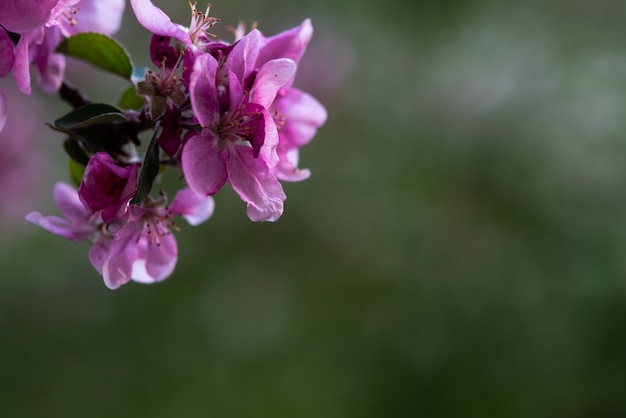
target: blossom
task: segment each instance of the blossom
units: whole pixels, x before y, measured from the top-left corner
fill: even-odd
[[[278,91],[292,76],[295,70],[295,64],[292,60],[283,58],[270,60],[259,68],[255,67],[260,37],[258,30],[254,30],[235,44],[224,60],[217,61],[212,55],[204,54],[196,59],[190,82],[190,97],[195,116],[203,128],[201,132],[188,138],[182,149],[182,169],[189,187],[198,193],[209,195],[215,194],[228,180],[236,192],[247,204],[247,214],[252,221],[275,221],[282,215],[285,197],[282,187],[272,170],[279,160],[276,151],[278,136],[276,125],[268,110]]]
[[[59,209],[65,217],[50,216],[44,217],[38,212],[32,212],[26,215],[26,220],[35,224],[55,234],[76,242],[82,241],[90,238],[96,231],[103,235],[99,228],[103,225],[100,218],[99,214],[95,214],[82,204],[75,189],[65,183],[60,182],[54,185],[54,195],[55,201]]]
[[[91,259],[94,266],[103,276],[105,284],[113,290],[131,280],[142,283],[153,283],[167,279],[176,266],[178,255],[177,243],[170,230],[176,226],[172,220],[175,216],[184,216],[191,225],[197,225],[210,217],[215,206],[211,197],[202,198],[188,189],[184,189],[178,192],[171,206],[167,207],[167,199],[163,193],[157,201],[149,198],[141,205],[131,205],[128,212],[128,218],[123,227],[116,232],[115,237],[108,247],[100,247]]]
[[[92,0],[74,0],[23,0],[11,2],[4,2],[0,7],[0,25],[9,31],[21,35],[15,49],[15,62],[13,66],[13,74],[16,84],[22,93],[31,95],[31,85],[29,67],[30,62],[34,63],[38,72],[40,84],[46,92],[53,93],[58,90],[63,80],[65,67],[65,56],[53,52],[63,38],[82,32],[97,32],[111,35],[119,29],[125,4],[124,0],[110,0],[104,1]]]
[[[4,1],[0,7],[0,24],[9,31],[16,33],[25,33],[34,30],[50,20],[52,12],[61,4],[67,3],[67,1],[51,0],[22,0],[18,1]]]
[[[261,35],[258,55],[256,65],[260,66],[269,61],[279,58],[289,58],[297,65],[304,54],[312,36],[313,32],[313,28],[310,19],[305,19],[300,25],[270,37],[265,37]],[[294,82],[295,74],[289,79],[282,88],[284,90],[290,88]]]
[[[0,26],[0,78],[5,77],[12,69],[14,64],[15,58],[13,43],[5,30]],[[2,132],[6,123],[8,110],[6,97],[2,89],[0,87],[0,132]]]
[[[292,87],[295,77],[295,73],[279,90],[271,107],[271,112],[278,128],[278,137],[277,152],[279,161],[274,170],[278,178],[285,181],[299,181],[307,178],[311,175],[309,169],[298,169],[299,148],[310,142],[319,127],[325,123],[327,116],[326,109],[314,97],[307,93]],[[310,19],[305,19],[299,26],[292,28],[270,37],[261,36],[259,50],[256,65],[260,66],[269,61],[279,58],[289,58],[297,65],[304,54],[313,33],[313,29]]]
[[[80,198],[84,205],[94,213],[101,210],[103,221],[108,222],[121,218],[126,210],[129,201],[135,194],[137,183],[137,164],[121,167],[116,164],[108,153],[98,152],[90,159],[86,167],[78,192]]]
[[[0,132],[2,132],[6,123],[7,119],[7,104],[6,97],[3,92],[1,88],[0,91]]]
[[[286,181],[298,181],[306,179],[311,175],[309,169],[298,169],[299,148],[307,144],[314,137],[318,128],[326,121],[327,115],[326,109],[312,95],[295,88],[290,88],[284,91],[279,91],[273,105],[273,115],[278,127],[279,137],[277,148],[279,161],[274,170],[278,179]]]
[[[172,38],[181,42],[183,49],[190,47],[203,49],[208,42],[208,30],[221,20],[209,16],[210,5],[207,9],[205,14],[196,10],[196,2],[190,2],[192,12],[191,25],[187,28],[172,22],[170,18],[159,8],[154,5],[150,0],[131,0],[130,3],[137,19],[141,25],[155,35],[167,38]]]
[[[152,283],[164,280],[171,274],[176,264],[178,255],[176,241],[170,230],[174,225],[172,219],[177,216],[183,216],[194,226],[209,218],[213,212],[214,204],[212,198],[202,198],[187,189],[180,190],[171,205],[167,207],[167,201],[164,195],[158,200],[147,199],[143,205],[131,205],[123,223],[107,223],[102,220],[101,211],[94,212],[84,205],[75,189],[64,183],[57,183],[54,188],[54,195],[57,205],[65,218],[54,216],[44,216],[37,212],[32,212],[26,215],[26,220],[47,230],[75,242],[91,240],[89,258],[92,265],[103,277],[105,285],[111,289],[115,289],[131,280],[143,283]]]

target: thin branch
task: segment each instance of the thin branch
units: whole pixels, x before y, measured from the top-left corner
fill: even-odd
[[[89,99],[85,96],[77,89],[70,84],[66,81],[63,81],[59,91],[59,94],[62,99],[67,102],[75,109],[79,108],[91,103]]]

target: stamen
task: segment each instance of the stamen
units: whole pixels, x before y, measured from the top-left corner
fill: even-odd
[[[78,14],[79,9],[77,8],[68,8],[70,9],[64,11],[63,14],[69,22],[71,26],[75,26],[77,23],[76,19],[73,17]]]
[[[202,46],[197,44],[201,41],[201,35],[205,35],[216,39],[218,35],[208,32],[213,26],[221,21],[219,18],[208,17],[211,5],[212,4],[208,4],[205,14],[196,9],[197,2],[190,0],[189,4],[191,8],[192,14],[191,22],[189,28],[189,35],[192,43],[197,46]]]

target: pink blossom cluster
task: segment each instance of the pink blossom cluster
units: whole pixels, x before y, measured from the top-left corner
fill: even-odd
[[[164,132],[160,139],[163,149],[180,162],[186,181],[192,190],[203,195],[215,195],[228,181],[247,206],[247,214],[252,221],[275,221],[282,215],[285,196],[279,180],[290,181],[303,180],[310,175],[309,169],[298,169],[299,148],[309,142],[326,119],[326,110],[316,99],[292,86],[298,64],[312,35],[312,25],[308,19],[297,27],[272,37],[265,37],[257,28],[244,35],[240,25],[233,44],[213,39],[208,31],[218,20],[196,10],[192,2],[192,23],[186,28],[174,23],[148,0],[131,0],[131,4],[140,23],[154,34],[151,46],[151,56],[154,63],[160,66],[158,73],[149,72],[140,86],[151,98],[153,116],[163,114]],[[189,98],[191,123],[196,126],[181,137],[180,114],[185,97]],[[178,65],[184,69],[181,77],[175,76]]]
[[[172,231],[177,230],[174,219],[183,216],[192,226],[202,223],[212,215],[214,207],[213,197],[227,182],[245,203],[247,215],[251,221],[276,221],[283,214],[285,197],[281,181],[302,181],[310,176],[310,171],[298,167],[299,149],[310,141],[327,118],[326,110],[313,96],[293,86],[297,68],[314,31],[308,18],[298,26],[268,38],[255,28],[246,33],[242,23],[234,32],[234,42],[226,42],[210,32],[219,19],[197,10],[195,2],[191,3],[192,18],[188,27],[177,24],[149,0],[130,0],[131,6],[139,23],[151,32],[150,55],[156,68],[133,78],[137,95],[146,103],[141,109],[123,111],[124,122],[98,125],[98,137],[111,138],[105,147],[89,151],[89,146],[77,146],[88,155],[78,190],[65,183],[58,183],[53,193],[64,218],[32,212],[25,219],[49,231],[74,241],[88,240],[91,244],[89,259],[108,287],[114,289],[132,280],[144,283],[160,282],[171,274],[177,262],[177,246]],[[0,75],[12,73],[21,92],[30,93],[29,62],[36,67],[43,90],[54,92],[63,84],[64,57],[53,50],[61,39],[81,30],[79,17],[85,16],[92,28],[107,34],[118,29],[123,0],[80,0],[55,1],[18,2],[0,6]],[[155,197],[150,195],[160,165],[181,169],[185,184],[170,204],[162,191]],[[153,129],[153,136],[143,158],[137,158],[138,132]],[[18,18],[28,6],[34,9],[32,20]],[[6,103],[0,99],[0,122]]]
[[[107,153],[97,153],[90,159],[78,191],[66,183],[57,183],[54,190],[55,201],[65,218],[53,216],[43,216],[38,212],[32,212],[25,216],[27,220],[51,232],[76,242],[86,240],[92,241],[89,256],[92,265],[103,277],[107,287],[115,289],[131,280],[147,283],[161,281],[171,274],[177,262],[177,243],[170,231],[176,228],[174,219],[180,215],[193,225],[197,225],[210,217],[214,209],[213,198],[200,196],[188,189],[184,189],[178,192],[172,204],[168,206],[166,196],[162,193],[158,199],[147,198],[140,204],[131,203],[137,183],[137,165],[119,167]]]
[[[68,37],[81,32],[97,32],[110,35],[119,31],[126,0],[19,0],[19,1],[0,1],[0,78],[12,74],[17,87],[23,94],[31,95],[31,87],[30,64],[32,63],[37,72],[39,83],[45,92],[54,93],[59,90],[64,77],[66,61],[64,56],[55,52],[55,49],[64,37]],[[7,115],[6,97],[0,88],[0,131],[3,129]],[[14,43],[15,38],[19,39]]]

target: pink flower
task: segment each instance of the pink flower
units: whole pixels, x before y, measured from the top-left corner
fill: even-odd
[[[307,178],[311,175],[308,169],[298,169],[299,148],[307,144],[314,136],[318,128],[325,123],[327,116],[326,109],[314,97],[307,93],[291,87],[295,78],[295,74],[280,89],[271,107],[278,130],[279,136],[277,150],[279,161],[274,170],[278,178],[285,181],[299,181]],[[260,66],[269,61],[279,58],[288,58],[294,61],[297,65],[304,54],[313,33],[313,28],[309,19],[305,19],[299,26],[270,37],[261,37],[259,52],[256,65]]]
[[[115,239],[107,246],[101,246],[91,258],[92,264],[103,276],[106,284],[109,288],[114,289],[132,280],[143,283],[152,283],[164,280],[173,272],[177,261],[177,242],[169,229],[176,227],[172,220],[175,216],[183,216],[192,224],[198,224],[209,218],[213,211],[214,205],[212,198],[208,197],[202,198],[188,189],[184,189],[178,192],[170,207],[166,206],[166,199],[164,195],[158,200],[147,199],[142,206],[131,205],[129,209],[128,220],[120,230],[116,232]]]
[[[307,169],[298,169],[299,148],[307,144],[314,137],[318,128],[326,121],[327,115],[326,109],[313,97],[307,93],[291,87],[285,91],[280,91],[273,105],[273,114],[278,127],[279,137],[277,148],[279,161],[274,170],[278,179],[286,181],[300,181],[309,177],[311,172]]]
[[[1,88],[0,91],[0,133],[2,132],[6,123],[7,117],[7,105],[6,98]]]
[[[190,82],[190,98],[195,115],[203,129],[199,134],[191,136],[182,147],[182,168],[189,187],[198,193],[208,195],[214,194],[229,180],[233,188],[247,204],[247,214],[252,221],[275,221],[282,215],[285,196],[273,170],[278,161],[276,150],[278,132],[273,119],[268,110],[278,91],[292,77],[295,70],[295,63],[289,59],[275,59],[265,62],[259,69],[255,65],[259,50],[260,33],[254,30],[235,44],[226,57],[219,62],[209,54],[200,55],[196,60]]]
[[[154,34],[162,37],[175,39],[181,42],[184,49],[188,47],[203,49],[209,41],[208,30],[217,23],[220,19],[208,17],[210,7],[203,13],[196,10],[196,2],[190,2],[192,13],[192,19],[189,27],[187,28],[172,22],[170,18],[159,8],[155,6],[150,0],[131,0],[131,6],[139,23],[145,28]]]
[[[166,206],[166,199],[163,194],[159,200],[146,199],[142,206],[131,205],[124,221],[120,223],[107,223],[102,220],[101,212],[93,212],[83,204],[76,190],[64,183],[57,183],[54,189],[56,203],[65,218],[53,216],[43,216],[38,212],[31,212],[26,216],[26,220],[56,234],[76,242],[90,240],[92,244],[89,253],[90,262],[103,277],[105,285],[111,289],[115,289],[132,280],[143,283],[152,283],[164,280],[172,273],[177,261],[177,243],[170,230],[174,226],[172,219],[176,216],[183,216],[194,226],[211,217],[214,206],[212,198],[202,198],[187,189],[179,191],[171,206]]]
[[[66,3],[58,0],[21,0],[19,1],[4,1],[0,7],[0,24],[9,31],[16,33],[25,33],[33,30],[41,26],[51,19],[51,14],[57,7],[61,3]]]
[[[15,62],[13,66],[13,74],[16,84],[22,93],[31,95],[29,63],[33,61],[38,71],[40,84],[46,92],[53,93],[58,90],[63,80],[65,67],[65,56],[53,52],[63,38],[82,32],[99,32],[109,35],[115,33],[119,28],[125,4],[124,0],[82,0],[79,5],[79,0],[23,0],[19,1],[5,2],[0,6],[0,24],[8,31],[20,34],[20,38],[15,48]]]
[[[313,33],[313,28],[310,19],[306,19],[298,26],[267,38],[261,35],[258,58],[255,65],[260,66],[269,61],[280,58],[288,58],[293,60],[297,66],[300,60],[304,54]],[[292,86],[296,73],[282,88],[284,90]]]
[[[99,214],[95,214],[82,204],[75,189],[64,183],[57,183],[54,188],[54,197],[57,205],[65,218],[50,216],[44,217],[38,212],[32,212],[26,215],[26,220],[35,224],[55,234],[66,238],[72,241],[77,242],[85,240],[91,237],[94,233],[98,233],[98,239],[104,236],[104,230],[100,230],[103,225]]]
[[[117,166],[108,153],[98,152],[90,159],[88,163],[78,191],[79,196],[84,205],[94,213],[101,210],[103,222],[110,222],[117,219],[121,219],[126,211],[129,201],[135,194],[137,183],[137,165],[133,164],[125,167]]]

